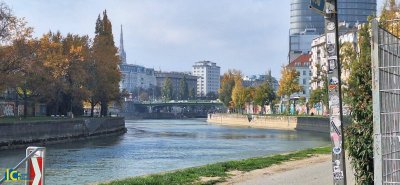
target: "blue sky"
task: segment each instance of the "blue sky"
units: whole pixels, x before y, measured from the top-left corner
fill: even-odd
[[[209,60],[217,63],[222,69],[221,73],[229,69],[240,69],[245,75],[258,74],[263,74],[270,68],[274,76],[279,77],[281,66],[287,62],[289,21],[290,17],[290,0],[140,0],[82,0],[78,1],[60,0],[5,0],[18,17],[25,17],[31,27],[35,27],[35,36],[39,37],[50,30],[65,33],[72,33],[93,36],[96,18],[106,8],[113,25],[113,32],[117,47],[119,47],[120,25],[124,26],[124,40],[128,63],[142,65],[164,71],[191,71],[191,67],[196,61]],[[381,5],[383,0],[378,0],[378,5]]]

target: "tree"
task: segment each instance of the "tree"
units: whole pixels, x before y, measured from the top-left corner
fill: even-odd
[[[328,98],[329,100],[328,93],[328,80],[327,73],[324,69],[323,71],[322,68],[320,64],[318,64],[316,65],[317,71],[317,76],[312,79],[311,81],[312,83],[316,83],[317,87],[317,88],[311,91],[310,96],[309,102],[311,107],[314,107],[317,103],[321,103],[326,107],[328,107]],[[321,86],[322,83],[322,88]]]
[[[11,9],[3,2],[0,2],[0,41],[3,41],[8,38],[11,34],[13,25],[16,23],[17,19],[13,14]]]
[[[242,112],[242,110],[247,99],[246,89],[244,88],[242,84],[241,79],[235,81],[235,85],[232,91],[232,103],[234,107],[239,111],[237,112]]]
[[[244,89],[246,90],[246,102],[250,102],[249,103],[254,101],[256,88],[254,87],[248,87]]]
[[[328,96],[327,89],[323,88],[318,88],[316,89],[311,91],[310,96],[309,102],[311,107],[314,107],[317,103],[321,103],[325,106],[327,107],[328,105]]]
[[[27,56],[26,54],[23,56],[16,54],[16,50],[21,45],[28,46],[25,44],[21,44],[32,39],[33,28],[27,26],[26,20],[14,16],[12,11],[4,2],[0,2],[0,75],[0,91],[2,90],[11,84],[12,86],[16,84],[15,83],[16,78],[14,77],[15,73],[19,72],[22,68],[24,59],[23,58]],[[18,46],[14,44],[19,44]]]
[[[172,82],[170,78],[166,78],[164,81],[162,89],[162,96],[164,100],[164,101],[168,101],[172,99],[173,97],[173,89]]]
[[[0,2],[0,43],[6,44],[10,44],[10,40],[11,42],[14,40],[20,39],[30,35],[33,31],[33,28],[29,27],[26,26],[26,21],[22,18],[18,18],[14,16],[13,12],[9,6],[3,2]]]
[[[285,67],[282,68],[281,74],[282,76],[279,82],[279,88],[277,94],[280,96],[289,98],[293,93],[299,92],[303,89],[302,88],[299,84],[299,78],[300,74],[293,68]],[[288,108],[290,104],[288,100],[287,102],[287,106]],[[286,110],[288,111],[289,109],[287,108]]]
[[[191,88],[189,91],[189,95],[188,95],[190,100],[192,100],[196,99],[196,92],[195,88]]]
[[[349,87],[347,91],[349,98],[349,102],[352,113],[351,115],[353,123],[347,127],[346,131],[347,141],[347,147],[349,155],[352,159],[351,161],[354,169],[357,184],[373,184],[374,177],[373,173],[374,169],[373,164],[373,130],[372,93],[372,83],[371,60],[371,48],[370,39],[371,39],[369,31],[370,29],[368,23],[361,28],[359,32],[359,40],[360,54],[350,65],[350,76],[348,81]]]
[[[400,36],[400,30],[399,32],[400,26],[400,22],[394,20],[400,18],[400,10],[398,6],[397,5],[396,0],[386,0],[383,7],[382,6],[381,15],[379,19],[380,25],[380,26],[391,32],[393,34],[398,37]]]
[[[180,80],[179,93],[179,99],[183,100],[187,100],[189,96],[189,92],[188,85],[186,78],[186,76],[185,76]]]
[[[254,100],[255,104],[261,106],[262,110],[262,114],[263,113],[265,112],[264,107],[267,103],[268,104],[271,106],[272,109],[273,102],[272,104],[273,101],[276,97],[275,93],[271,85],[266,81],[255,89]]]
[[[25,38],[21,38],[13,42],[14,54],[19,57],[21,67],[19,71],[12,76],[18,80],[15,80],[13,85],[7,86],[14,89],[18,96],[17,101],[16,99],[16,104],[18,104],[18,100],[20,97],[23,101],[24,108],[23,115],[25,118],[27,115],[28,105],[28,101],[34,97],[39,95],[39,88],[42,88],[38,85],[41,79],[39,75],[41,74],[40,67],[41,67],[37,60],[35,53],[38,45],[36,40]]]
[[[207,100],[214,100],[218,98],[217,94],[214,92],[208,92],[206,95]]]
[[[221,80],[221,87],[218,91],[219,95],[219,99],[223,102],[226,107],[230,107],[232,105],[230,104],[232,101],[232,92],[235,85],[235,82],[240,80],[242,79],[242,75],[241,71],[235,70],[228,70],[228,72],[225,72]]]
[[[63,40],[63,45],[64,55],[68,63],[65,76],[66,84],[66,88],[65,97],[68,102],[64,102],[68,105],[69,110],[75,114],[83,114],[82,106],[82,102],[88,98],[89,90],[88,86],[87,86],[89,78],[88,74],[89,74],[88,68],[90,51],[89,40],[88,36],[83,36],[68,34]]]
[[[288,97],[294,93],[299,92],[303,89],[302,88],[299,84],[299,78],[300,74],[293,68],[284,67],[281,72],[282,76],[281,80],[279,82],[279,88],[277,94],[280,96],[286,96]]]
[[[94,85],[92,90],[93,94],[92,100],[96,100],[93,103],[99,102],[101,107],[101,115],[106,117],[108,110],[108,103],[111,101],[119,101],[119,83],[121,79],[121,75],[117,65],[121,62],[118,56],[118,50],[115,46],[112,30],[112,26],[111,22],[108,18],[106,10],[103,13],[103,19],[99,16],[96,22],[95,32],[95,36],[92,48],[92,54],[94,65],[94,71],[92,80],[95,80]]]
[[[38,59],[41,63],[44,69],[44,74],[42,80],[47,84],[41,89],[41,93],[45,102],[48,106],[47,107],[51,114],[55,115],[64,114],[66,110],[67,105],[64,105],[64,97],[66,90],[66,83],[65,79],[67,71],[66,70],[68,67],[68,62],[65,57],[63,50],[63,44],[62,42],[63,38],[60,32],[55,33],[49,32],[41,37],[39,41],[40,45],[37,54]]]

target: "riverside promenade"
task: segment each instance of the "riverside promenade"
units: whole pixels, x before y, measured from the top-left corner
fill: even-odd
[[[234,175],[225,182],[217,184],[220,185],[290,185],[326,185],[333,184],[332,176],[332,172],[331,155],[320,155],[302,160],[286,162],[266,168],[243,173],[241,172],[235,172],[231,174]],[[347,162],[347,184],[355,184],[355,180],[352,174],[351,168],[348,159]]]

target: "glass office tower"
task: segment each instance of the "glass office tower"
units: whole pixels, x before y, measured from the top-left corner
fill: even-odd
[[[291,9],[290,30],[290,34],[296,34],[302,32],[307,28],[315,28],[319,34],[324,33],[324,20],[323,16],[319,15],[309,8],[310,0],[291,0]],[[361,23],[367,22],[367,17],[370,15],[376,14],[377,6],[377,0],[338,0],[338,5],[339,21],[349,23],[351,26],[358,22]]]
[[[319,35],[324,33],[324,17],[316,13],[309,8],[310,0],[291,0],[291,8],[290,27],[289,36],[290,36],[289,53],[296,52],[305,52],[303,51],[297,51],[296,48],[298,48],[301,43],[299,45],[299,40],[305,40],[301,37],[307,37],[302,35],[308,32],[305,30],[314,29],[315,31],[314,35]],[[375,15],[377,8],[377,0],[338,0],[338,8],[339,22],[346,22],[350,28],[357,23],[366,23],[369,15]],[[306,36],[309,38],[311,36]]]

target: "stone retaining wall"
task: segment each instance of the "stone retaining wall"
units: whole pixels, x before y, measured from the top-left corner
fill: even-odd
[[[254,128],[277,129],[282,130],[301,130],[321,132],[325,133],[329,133],[329,118],[325,117],[306,117],[284,116],[268,116],[252,115],[252,116],[237,114],[209,114],[207,121],[211,123],[227,126],[251,127]]]
[[[104,135],[125,133],[126,131],[124,118],[95,118],[91,119],[64,120],[35,121],[23,123],[4,123],[0,124],[0,149],[5,149],[25,147],[25,146],[35,144],[43,145],[49,143],[62,142],[93,137],[98,137]]]

